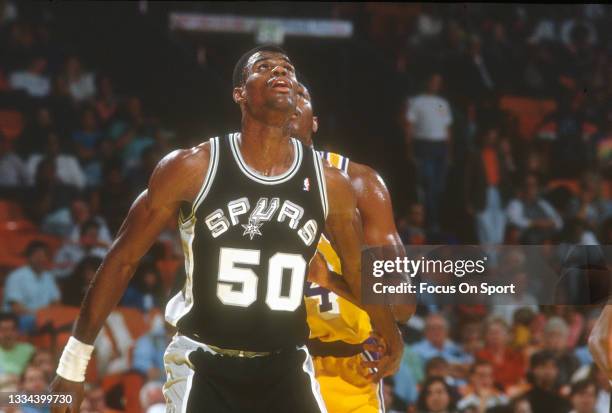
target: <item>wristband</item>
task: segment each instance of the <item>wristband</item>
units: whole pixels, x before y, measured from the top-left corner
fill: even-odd
[[[83,343],[71,336],[66,345],[60,358],[56,372],[58,375],[68,380],[76,382],[83,382],[85,379],[85,373],[94,348],[94,346]]]

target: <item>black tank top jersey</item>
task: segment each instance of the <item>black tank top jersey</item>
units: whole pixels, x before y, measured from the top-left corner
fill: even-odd
[[[308,264],[315,252],[327,213],[327,203],[322,162],[313,150],[292,139],[294,158],[293,164],[285,173],[272,177],[266,177],[254,171],[244,162],[239,149],[239,132],[222,138],[210,139],[211,154],[209,168],[200,192],[193,204],[182,209],[179,225],[184,251],[187,277],[183,290],[170,300],[166,309],[166,319],[182,333],[204,343],[224,348],[251,351],[273,351],[303,344],[309,335],[303,301],[303,290],[306,280]]]

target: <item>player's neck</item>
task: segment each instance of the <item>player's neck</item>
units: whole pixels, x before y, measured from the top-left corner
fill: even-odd
[[[239,142],[239,146],[242,156],[247,164],[256,171],[268,176],[272,176],[281,174],[289,168],[293,160],[293,145],[290,144],[289,134],[289,130],[287,126],[278,126],[267,124],[250,117],[245,117],[242,122],[241,138]]]

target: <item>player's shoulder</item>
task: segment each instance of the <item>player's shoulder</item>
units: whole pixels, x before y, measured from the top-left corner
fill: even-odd
[[[389,197],[389,192],[383,179],[379,173],[373,168],[367,165],[355,162],[351,162],[348,169],[348,173],[352,187],[359,201],[366,201],[373,198],[388,199]]]
[[[149,190],[156,190],[155,192],[166,194],[171,193],[176,193],[181,199],[190,200],[196,194],[204,176],[205,176],[208,169],[213,148],[210,141],[207,141],[191,148],[179,149],[170,152],[159,161],[152,174],[149,184]]]

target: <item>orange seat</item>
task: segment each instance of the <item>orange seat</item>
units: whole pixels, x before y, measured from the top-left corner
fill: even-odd
[[[500,101],[500,109],[510,112],[518,117],[519,123],[519,134],[524,139],[531,139],[547,114],[553,112],[556,108],[556,102],[552,100],[545,100],[511,96],[503,96]]]
[[[62,241],[58,238],[27,229],[22,230],[17,226],[11,229],[11,225],[5,225],[0,232],[0,266],[11,267],[16,267],[26,263],[24,252],[30,242],[35,241],[41,241],[46,243],[49,247],[52,254],[60,247]]]
[[[5,137],[10,140],[14,140],[20,136],[23,130],[24,126],[23,116],[20,112],[13,110],[0,110],[0,130]]]
[[[12,221],[19,220],[23,219],[23,213],[20,205],[14,202],[5,200],[0,200],[0,221]]]
[[[552,190],[559,187],[564,187],[569,190],[572,194],[577,195],[580,193],[580,186],[578,180],[570,179],[556,179],[558,180],[553,180],[548,183],[548,188]]]
[[[140,391],[145,382],[143,376],[138,373],[132,372],[127,373],[113,374],[104,377],[101,381],[101,386],[105,393],[109,391],[114,387],[118,385],[122,387],[123,391],[124,413],[141,413],[142,409],[140,403]]]
[[[72,326],[80,312],[78,307],[67,306],[58,304],[49,306],[41,309],[36,312],[36,329],[43,333],[34,337],[32,341],[37,347],[50,348],[56,351],[62,349],[67,342],[72,330]]]

